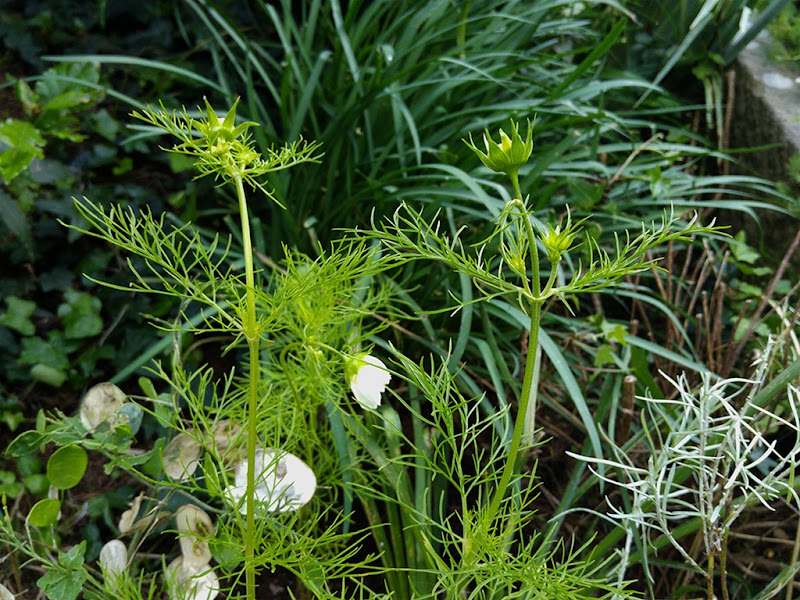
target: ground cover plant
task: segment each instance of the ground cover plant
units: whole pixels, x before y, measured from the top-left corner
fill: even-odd
[[[289,568],[315,595],[332,596],[331,582],[343,577],[349,585],[359,585],[358,567],[372,568],[369,562],[350,563],[351,550],[334,551],[339,533],[320,521],[326,513],[336,526],[350,516],[329,508],[298,522],[295,516],[256,529],[256,520],[298,509],[312,500],[317,487],[316,475],[301,459],[281,448],[311,429],[319,411],[299,408],[309,383],[279,369],[288,365],[287,351],[330,379],[317,383],[315,392],[334,387],[337,379],[347,380],[361,407],[375,410],[391,377],[384,362],[358,350],[363,335],[355,318],[363,307],[337,306],[351,349],[331,336],[330,320],[316,332],[308,315],[295,332],[282,324],[311,293],[336,300],[324,287],[363,279],[413,257],[439,259],[471,277],[490,296],[514,296],[530,316],[530,344],[522,399],[508,448],[492,451],[488,460],[478,448],[478,433],[491,428],[497,416],[481,417],[468,409],[445,372],[428,372],[398,352],[392,357],[404,369],[396,373],[418,388],[437,416],[427,424],[442,439],[432,455],[406,438],[412,463],[427,456],[429,462],[418,467],[430,479],[438,475],[451,483],[463,507],[458,519],[436,519],[411,501],[408,474],[391,474],[398,498],[376,498],[394,506],[403,529],[418,528],[423,541],[417,550],[404,531],[396,530],[387,542],[405,541],[404,555],[414,550],[421,555],[404,569],[387,564],[392,577],[401,576],[393,593],[411,596],[451,593],[475,596],[544,593],[549,597],[575,597],[587,588],[609,588],[579,559],[536,552],[532,540],[518,540],[528,550],[520,563],[502,564],[525,521],[531,490],[520,489],[516,498],[506,498],[509,487],[521,486],[516,470],[534,380],[542,306],[548,297],[594,290],[652,265],[646,252],[669,241],[708,231],[692,222],[673,233],[671,221],[618,247],[614,257],[596,247],[597,256],[565,286],[555,286],[557,267],[580,231],[572,222],[535,234],[516,174],[532,154],[531,130],[523,141],[514,124],[511,137],[502,132],[500,145],[486,139],[486,154],[472,146],[489,168],[509,174],[515,193],[494,233],[502,237],[501,255],[521,284],[514,283],[490,263],[467,255],[458,240],[439,235],[413,211],[372,232],[390,252],[385,259],[360,255],[364,243],[347,239],[323,260],[312,263],[288,256],[285,284],[269,295],[254,286],[253,259],[246,251],[244,280],[230,270],[224,250],[219,256],[183,229],[164,230],[163,222],[115,207],[107,211],[85,199],[77,204],[92,228],[85,230],[142,257],[150,272],[134,271],[133,288],[145,293],[165,293],[206,305],[213,313],[196,329],[229,333],[249,347],[248,376],[241,380],[231,373],[224,388],[194,390],[188,374],[164,375],[187,405],[174,404],[165,412],[141,403],[130,404],[113,384],[84,399],[79,418],[57,415],[16,439],[8,453],[22,457],[34,447],[56,441],[61,447],[48,462],[48,477],[54,489],[70,489],[80,481],[87,462],[85,447],[109,454],[111,464],[156,487],[144,496],[158,499],[160,488],[184,493],[175,517],[183,554],[165,569],[165,584],[156,583],[121,546],[121,559],[109,556],[120,540],[109,541],[100,552],[101,577],[92,576],[84,564],[84,549],[80,544],[50,563],[28,531],[27,539],[5,528],[6,542],[49,568],[37,584],[51,597],[102,596],[124,587],[132,598],[162,584],[175,597],[213,597],[222,589],[235,596],[233,584],[245,573],[245,597],[256,598],[255,576],[259,566]],[[259,190],[257,176],[316,158],[314,143],[285,146],[264,160],[248,145],[250,122],[235,124],[235,106],[221,120],[208,104],[201,120],[154,110],[138,115],[181,140],[171,151],[192,155],[202,175],[213,175],[235,186],[240,201],[243,239],[250,236],[244,182]],[[386,448],[354,415],[333,404],[342,391],[327,399],[331,432],[339,424],[368,449],[369,457],[385,468]],[[144,410],[162,418],[162,425],[177,432],[166,447],[159,445],[131,460],[127,452]],[[262,391],[277,385],[262,386],[260,350],[264,337],[289,339],[263,347],[277,362],[277,381],[289,384],[288,407]],[[26,519],[26,527],[52,528],[62,505],[58,495],[35,503]],[[540,281],[537,237],[542,241],[551,272],[543,288]],[[361,484],[350,488],[366,507],[375,506],[372,487]],[[358,447],[342,431],[333,444],[347,448],[347,461],[358,458]],[[292,530],[291,559],[273,546],[287,541],[286,531],[275,535],[276,525]],[[390,415],[377,412],[385,432],[403,437]],[[198,495],[209,511],[227,501],[216,522],[191,499]],[[163,463],[160,475],[137,469],[157,458]],[[332,270],[325,278],[311,278],[297,268]],[[312,457],[324,447],[311,448],[306,435],[303,455]],[[225,579],[221,581],[209,564],[213,555]],[[435,503],[444,503],[454,493],[445,487]],[[475,462],[471,471],[464,470],[468,451]],[[357,287],[344,297],[371,293]],[[155,507],[158,514],[168,505],[165,498]],[[345,378],[331,378],[331,374],[350,371]],[[468,498],[477,492],[478,504],[473,507]],[[350,535],[360,537],[368,530],[354,530]],[[534,279],[528,280],[528,262]]]
[[[103,266],[110,277],[115,266],[113,254],[105,247],[75,235],[57,224],[57,219],[71,221],[80,218],[70,200],[78,189],[98,200],[125,197],[131,205],[147,205],[160,212],[167,205],[178,217],[189,218],[196,209],[193,186],[183,186],[169,167],[146,160],[150,150],[143,144],[127,143],[123,122],[129,110],[109,102],[115,88],[137,94],[146,89],[158,89],[158,84],[145,75],[112,84],[97,64],[55,64],[41,59],[52,51],[65,52],[77,46],[99,50],[107,43],[128,50],[158,39],[158,29],[163,30],[165,9],[150,5],[144,16],[138,8],[119,4],[105,15],[106,36],[96,7],[28,2],[17,13],[10,4],[0,15],[1,55],[4,79],[0,87],[0,180],[0,251],[4,257],[0,282],[1,391],[4,419],[12,429],[42,406],[77,401],[88,378],[120,374],[131,361],[158,346],[159,334],[146,326],[142,313],[158,315],[169,306],[130,297],[125,293],[96,295],[94,286],[80,274]],[[136,32],[121,35],[110,27],[122,21],[143,24]],[[18,490],[22,482],[15,479],[8,489]],[[138,328],[141,334],[130,336],[125,332]]]
[[[798,42],[798,30],[797,7],[792,3],[787,3],[778,16],[770,23],[769,31],[774,40],[774,44],[769,50],[772,58],[780,64],[789,66],[796,62],[798,58],[797,50],[800,45]]]
[[[163,106],[120,94],[137,113],[137,140],[154,140],[219,185],[213,210],[194,212],[193,220],[94,199],[77,200],[72,228],[119,247],[126,280],[110,280],[102,270],[86,273],[115,292],[175,300],[155,321],[164,341],[157,364],[147,355],[124,370],[140,377],[91,387],[77,413],[45,413],[8,450],[43,498],[31,506],[23,497],[7,506],[5,567],[19,575],[44,564],[49,574],[30,580],[50,596],[192,597],[260,597],[270,584],[306,596],[626,597],[637,590],[651,597],[768,597],[791,584],[795,563],[782,553],[778,569],[760,582],[737,549],[738,526],[793,495],[794,388],[798,370],[793,287],[782,262],[761,288],[740,278],[765,272],[741,235],[731,239],[708,227],[714,209],[748,210],[778,197],[772,184],[758,178],[710,174],[709,165],[725,159],[682,123],[686,108],[654,89],[635,112],[629,109],[651,86],[634,75],[604,69],[606,53],[620,40],[622,7],[611,4],[572,7],[558,2],[481,3],[455,13],[445,4],[311,4],[259,5],[259,27],[245,31],[223,7],[185,3],[186,31],[210,56],[207,73],[128,57],[70,56],[72,66],[99,62],[174,69],[190,85],[208,83],[208,100]],[[84,461],[126,486],[129,508],[107,503],[81,475]],[[81,541],[68,532],[85,507],[103,522],[94,538]],[[220,360],[202,367],[185,351],[196,340],[220,345]],[[757,372],[749,373],[745,351],[764,350]],[[29,456],[41,448],[48,459],[31,468]],[[698,493],[698,514],[680,502]]]

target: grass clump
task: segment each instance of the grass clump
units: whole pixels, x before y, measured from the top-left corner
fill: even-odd
[[[126,485],[127,511],[103,504],[107,523],[81,545],[64,543],[83,481],[54,493],[35,509],[7,504],[3,535],[8,547],[53,572],[38,585],[50,597],[217,597],[258,597],[263,586],[285,576],[295,597],[609,598],[678,596],[689,588],[710,597],[752,592],[726,541],[752,511],[794,500],[792,453],[769,455],[773,437],[794,434],[795,310],[783,263],[761,294],[743,279],[761,268],[742,237],[728,238],[714,223],[715,210],[734,209],[753,215],[778,195],[770,182],[717,170],[728,158],[685,124],[687,107],[634,72],[617,70],[613,54],[626,40],[626,8],[614,3],[473,3],[456,12],[449,3],[255,3],[249,29],[237,26],[243,15],[191,0],[180,9],[199,70],[171,64],[169,72],[208,87],[201,108],[180,109],[168,94],[156,109],[118,93],[137,110],[132,141],[162,140],[173,161],[217,186],[190,216],[148,210],[95,198],[76,201],[72,230],[112,246],[126,281],[89,270],[90,279],[117,292],[165,300],[164,309],[150,317],[163,339],[117,376],[118,390],[85,420],[65,410],[46,413],[8,449],[16,461],[41,450],[81,454]],[[92,55],[68,57],[73,62],[164,69],[164,60]],[[739,405],[734,387],[759,389],[756,413]],[[770,593],[790,584],[793,568],[783,567],[767,582]],[[747,352],[761,348],[774,358],[748,373]],[[684,497],[699,497],[702,514],[687,514]],[[666,485],[642,485],[663,471],[675,473]]]

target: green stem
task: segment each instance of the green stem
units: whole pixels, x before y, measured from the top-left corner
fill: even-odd
[[[713,590],[714,568],[714,553],[710,552],[707,559],[707,570],[706,577],[707,591],[706,589],[707,596],[707,600],[715,600],[716,597]]]
[[[519,184],[518,171],[509,171],[508,174],[511,180],[515,195],[515,197],[521,204],[522,200],[522,196],[521,189]]]
[[[551,291],[557,275],[558,261],[551,261],[551,272],[542,294],[543,297],[548,297]]]
[[[254,267],[248,209],[241,176],[234,176],[239,204],[244,253],[246,296],[246,311],[242,326],[243,334],[248,343],[249,357],[249,382],[247,416],[247,466],[245,555],[246,597],[250,600],[255,600],[255,500],[254,496],[255,480],[255,453],[257,437],[256,416],[260,372],[259,357],[260,334],[256,317],[255,298]]]
[[[532,226],[521,199],[517,177],[514,173],[511,178],[517,194],[517,199],[522,209],[525,228],[529,243],[531,266],[531,284],[533,291],[533,300],[531,304],[531,316],[529,338],[525,369],[518,410],[515,420],[512,438],[501,477],[484,518],[487,525],[491,524],[495,518],[505,495],[517,462],[525,426],[525,416],[528,410],[535,410],[535,406],[531,405],[531,400],[535,395],[534,383],[542,305],[544,300],[541,293],[538,250]],[[468,560],[474,558],[468,555]]]

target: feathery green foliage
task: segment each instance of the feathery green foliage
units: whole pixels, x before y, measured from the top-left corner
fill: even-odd
[[[77,418],[54,414],[15,444],[18,451],[44,443],[75,444],[105,454],[109,471],[124,469],[148,491],[146,512],[173,511],[187,501],[213,514],[216,529],[201,534],[228,597],[253,596],[256,571],[283,568],[298,579],[298,592],[320,597],[477,598],[545,596],[549,598],[630,597],[625,580],[638,564],[651,575],[656,551],[670,543],[641,532],[665,531],[712,581],[717,567],[698,562],[681,536],[700,524],[657,523],[625,499],[619,513],[622,534],[598,521],[564,542],[562,524],[605,492],[625,465],[619,435],[641,443],[647,430],[629,416],[636,392],[658,397],[664,382],[655,364],[705,371],[698,307],[679,298],[706,298],[701,276],[692,286],[675,265],[700,247],[712,270],[725,271],[724,239],[708,215],[726,207],[749,213],[779,197],[772,184],[751,176],[707,175],[707,165],[728,160],[685,126],[685,107],[639,76],[609,69],[610,53],[621,42],[628,14],[623,3],[557,1],[453,3],[335,2],[256,3],[246,30],[217,5],[187,0],[181,9],[186,37],[212,69],[137,58],[93,55],[68,59],[169,72],[213,95],[196,112],[173,108],[174,98],[153,108],[113,91],[136,108],[135,142],[170,133],[178,141],[166,150],[187,156],[201,177],[212,176],[235,206],[199,211],[197,223],[89,200],[78,201],[74,229],[125,251],[132,282],[112,288],[173,298],[176,320],[156,320],[174,354],[171,364],[157,364],[135,399],[159,440],[141,454],[129,454],[135,440],[123,420],[90,432]],[[318,476],[317,494],[297,512],[257,514],[255,450],[283,449],[308,464]],[[547,524],[537,486],[540,427],[565,424],[564,444],[598,465],[595,473],[581,463],[556,478],[560,513]],[[355,361],[369,354],[385,357],[394,380],[386,403],[363,410],[349,398]],[[217,342],[236,369],[222,373],[184,363],[186,339]],[[58,586],[70,571],[86,577],[86,594],[104,597],[107,584],[98,568],[65,557],[51,578]],[[131,559],[131,580],[143,596],[161,592],[162,577],[141,552]],[[167,474],[166,458],[183,456],[176,440],[200,454]],[[141,525],[129,547],[152,549],[151,525]],[[737,330],[730,307],[719,304],[719,331]],[[652,410],[652,432],[667,431],[672,415]],[[465,135],[483,130],[486,152],[462,143]],[[244,497],[229,491],[240,484],[235,464],[248,465]],[[245,194],[245,184],[275,201],[255,204]],[[20,549],[37,548],[36,534],[14,538]],[[662,444],[650,443],[654,460],[670,462]],[[517,122],[536,119],[535,151],[533,129],[520,136]],[[708,466],[697,453],[685,457],[701,475]],[[660,320],[674,329],[672,343],[664,343]],[[212,107],[224,101],[231,109],[221,118]],[[510,176],[510,190],[496,178],[498,172]],[[488,131],[506,127],[497,144]],[[793,366],[774,378],[783,386]],[[770,588],[787,584],[788,569]],[[736,458],[753,458],[748,445]],[[129,371],[150,361],[146,353]],[[636,330],[637,317],[651,320]]]

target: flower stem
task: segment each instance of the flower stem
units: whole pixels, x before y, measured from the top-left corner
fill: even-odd
[[[515,420],[511,443],[508,452],[501,478],[485,516],[486,523],[490,523],[496,516],[513,474],[520,450],[527,411],[536,409],[529,403],[534,394],[533,377],[535,369],[535,363],[537,355],[539,324],[541,313],[541,302],[534,302],[531,311],[531,322],[529,340],[522,391],[520,396],[518,412]]]
[[[242,325],[243,334],[248,343],[249,357],[249,381],[247,415],[247,467],[246,500],[245,560],[246,596],[249,600],[255,600],[255,502],[254,498],[255,478],[255,453],[257,436],[256,415],[258,391],[260,376],[259,353],[260,336],[255,309],[255,295],[254,268],[248,209],[244,190],[242,177],[237,174],[234,178],[239,205],[244,252],[246,299],[246,310]]]
[[[530,400],[535,397],[534,376],[538,351],[541,310],[544,299],[541,293],[538,250],[532,225],[522,202],[517,177],[511,177],[518,197],[516,201],[521,205],[526,235],[528,239],[531,265],[531,281],[532,293],[530,330],[523,384],[510,445],[501,477],[483,520],[489,527],[497,515],[514,471],[518,459],[525,426],[525,416],[529,410],[536,410]]]
[[[516,199],[521,202],[522,200],[522,196],[521,189],[519,183],[518,171],[510,171],[508,174],[511,180],[515,195]]]

